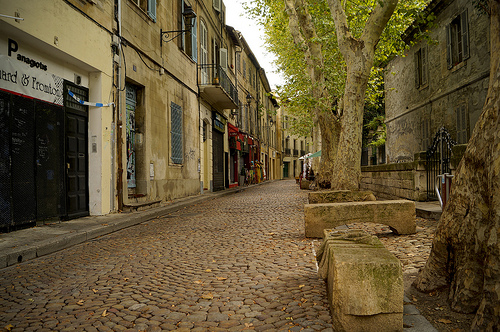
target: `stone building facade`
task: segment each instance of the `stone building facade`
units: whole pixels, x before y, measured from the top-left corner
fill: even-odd
[[[361,188],[372,190],[380,197],[395,198],[401,197],[416,200],[427,200],[434,189],[435,174],[429,173],[430,163],[425,153],[432,145],[436,134],[442,127],[446,130],[456,145],[451,151],[450,172],[454,172],[481,112],[487,94],[489,75],[489,18],[475,7],[471,1],[463,0],[432,0],[425,10],[425,14],[431,14],[435,17],[431,24],[424,26],[413,25],[405,32],[405,40],[409,46],[404,57],[399,56],[390,61],[386,68],[385,79],[386,124],[387,128],[386,151],[387,165],[362,167]],[[418,38],[421,31],[428,31],[428,38]]]
[[[231,154],[229,125],[244,130],[254,146],[254,159],[268,168],[272,162],[268,135],[276,135],[275,126],[261,119],[271,119],[275,106],[265,74],[238,32],[225,24],[225,6],[222,0],[20,0],[2,2],[2,16],[0,20],[0,186],[0,229],[9,231],[47,221],[75,218],[88,215],[100,215],[158,205],[165,201],[209,191],[220,190],[240,184]],[[251,78],[241,77],[236,67],[237,54],[245,54]],[[247,119],[253,119],[247,129],[237,116],[244,105],[249,106]]]
[[[442,127],[446,128],[454,140],[461,144],[466,144],[481,112],[488,88],[489,70],[489,20],[487,15],[480,12],[470,0],[433,0],[425,11],[436,16],[430,27],[414,26],[406,32],[406,41],[410,46],[405,57],[396,57],[387,65],[385,77],[387,138],[386,151],[388,163],[412,161],[414,154],[428,149],[436,132]],[[429,31],[430,40],[415,38],[417,31]]]

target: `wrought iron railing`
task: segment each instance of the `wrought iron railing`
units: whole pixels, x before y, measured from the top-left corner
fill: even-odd
[[[291,156],[291,149],[290,148],[286,148],[284,149],[285,155],[289,156],[290,154]]]
[[[199,86],[208,85],[217,85],[221,87],[229,96],[236,105],[239,105],[238,94],[236,87],[229,78],[226,72],[220,65],[212,64],[201,64],[198,66],[199,70]]]

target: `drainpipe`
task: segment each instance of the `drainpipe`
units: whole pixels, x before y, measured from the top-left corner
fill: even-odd
[[[123,208],[123,159],[122,149],[123,145],[122,138],[123,134],[122,127],[121,104],[120,91],[120,85],[122,81],[121,60],[120,56],[120,60],[117,66],[117,72],[118,82],[116,92],[117,105],[115,114],[116,132],[116,145],[117,151],[116,156],[117,170],[116,185],[117,205],[118,203],[117,209],[122,212]],[[122,0],[116,0],[117,6],[117,17],[118,25],[117,29],[118,41],[118,50],[122,50],[121,43],[121,32],[122,26],[121,9],[121,4]]]

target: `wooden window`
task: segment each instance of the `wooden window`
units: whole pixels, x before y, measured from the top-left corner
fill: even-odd
[[[414,56],[415,74],[415,84],[416,88],[424,87],[428,85],[428,50],[427,46],[421,48],[416,52]]]
[[[468,135],[468,130],[469,122],[467,109],[466,104],[462,104],[456,108],[456,114],[457,136],[457,140],[458,144],[465,144],[467,143],[469,138]]]
[[[130,0],[134,3],[140,8],[155,22],[156,22],[156,0]]]
[[[469,58],[470,54],[469,47],[469,38],[468,19],[467,10],[456,17],[450,24],[446,26],[447,59],[447,65],[448,69],[449,69]]]

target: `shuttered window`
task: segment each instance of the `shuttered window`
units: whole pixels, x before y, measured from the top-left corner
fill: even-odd
[[[182,164],[183,162],[183,115],[181,106],[171,102],[171,159],[174,164]]]
[[[454,66],[467,59],[470,55],[469,44],[469,39],[468,18],[467,9],[458,16],[448,25],[446,27],[447,58],[447,66],[449,70]]]
[[[468,114],[467,109],[465,104],[458,106],[456,110],[457,128],[457,142],[460,144],[466,144],[468,141]]]
[[[414,56],[415,76],[415,84],[416,88],[424,87],[428,85],[428,50],[427,46],[420,48],[417,52],[416,51]]]

